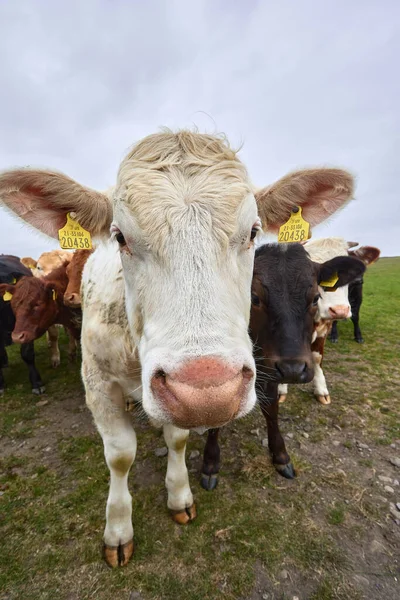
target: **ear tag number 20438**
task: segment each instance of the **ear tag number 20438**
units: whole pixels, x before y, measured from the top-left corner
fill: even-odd
[[[74,218],[74,213],[67,213],[67,221],[64,227],[59,230],[59,239],[61,248],[66,249],[92,249],[92,244],[90,233],[81,226]]]
[[[278,242],[281,243],[301,242],[307,240],[311,237],[310,232],[310,225],[302,216],[302,207],[296,207],[292,209],[292,213],[287,222],[280,227],[278,235]]]

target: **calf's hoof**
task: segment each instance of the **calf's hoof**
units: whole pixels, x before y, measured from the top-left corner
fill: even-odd
[[[279,395],[278,402],[280,403],[284,403],[286,401],[287,397],[287,395],[285,394],[281,394],[283,395]]]
[[[3,389],[5,388],[0,388],[0,396],[2,396],[3,395],[5,390]]]
[[[364,339],[361,337],[357,338],[354,338],[357,343],[362,344],[364,343]]]
[[[56,367],[60,366],[60,359],[59,357],[57,358],[51,359],[51,364],[52,368],[58,368]]]
[[[336,344],[334,343],[338,343],[338,338],[330,338],[330,342]]]
[[[202,488],[208,491],[212,491],[213,490],[217,487],[218,483],[218,473],[216,474],[212,474],[208,475],[203,473],[201,475],[201,479],[200,483]]]
[[[36,395],[40,395],[44,393],[45,393],[45,386],[43,385],[40,386],[35,388],[32,388],[32,393]]]
[[[288,479],[293,479],[296,477],[296,473],[292,463],[290,462],[285,465],[278,464],[274,464],[274,467],[279,474],[284,477]]]
[[[131,540],[124,544],[120,544],[117,546],[110,546],[104,543],[103,546],[103,556],[105,561],[109,567],[113,568],[125,566],[129,561],[133,554],[134,550],[134,545],[133,540]]]
[[[180,510],[174,510],[170,509],[170,513],[173,520],[177,523],[181,525],[187,524],[195,519],[197,515],[196,511],[196,507],[194,503],[189,507],[184,508],[186,509]]]
[[[316,395],[316,397],[317,401],[324,405],[327,405],[331,403],[331,399],[329,395]]]

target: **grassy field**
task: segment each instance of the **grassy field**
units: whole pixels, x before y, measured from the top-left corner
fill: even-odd
[[[400,455],[400,309],[400,259],[386,259],[368,269],[360,324],[366,344],[360,346],[353,341],[352,323],[339,324],[339,344],[327,346],[325,370],[333,404],[320,406],[312,397],[310,386],[291,386],[287,402],[281,407],[281,426],[299,477],[289,482],[275,473],[261,443],[267,429],[259,411],[223,430],[221,437],[223,463],[219,488],[210,494],[199,488],[200,457],[187,461],[199,518],[187,528],[174,524],[167,513],[164,481],[167,458],[157,458],[153,450],[165,445],[160,433],[142,422],[137,423],[138,454],[130,475],[136,548],[132,562],[125,569],[109,570],[100,556],[109,475],[103,457],[102,446],[85,405],[78,364],[67,364],[66,339],[62,339],[62,366],[52,371],[44,338],[37,345],[37,363],[48,390],[40,399],[31,395],[25,366],[20,361],[18,347],[9,348],[10,366],[4,372],[9,387],[1,401],[0,446],[0,599],[125,600],[152,599],[196,600],[213,599],[273,600],[390,599],[400,598],[400,525],[395,523],[395,503],[400,501],[400,469],[389,462]],[[206,438],[192,434],[187,454],[196,449],[202,453]]]

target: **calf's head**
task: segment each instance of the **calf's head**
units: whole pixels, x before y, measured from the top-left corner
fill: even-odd
[[[359,260],[345,256],[332,259],[320,264],[313,262],[301,244],[266,244],[256,250],[252,288],[252,303],[250,325],[257,363],[258,375],[261,379],[271,379],[286,383],[302,383],[310,381],[313,377],[313,361],[311,351],[311,344],[320,298],[319,283],[329,279],[334,274],[338,275],[337,287],[344,286],[358,274],[362,274],[365,268]]]
[[[64,294],[64,304],[69,307],[74,308],[81,306],[81,298],[80,291],[83,269],[89,256],[93,253],[93,250],[76,250],[73,255],[71,260],[67,266],[66,271],[68,279],[68,284]]]
[[[66,262],[68,262],[72,259],[73,255],[71,252],[63,250],[54,250],[42,253],[37,261],[29,257],[22,258],[21,261],[25,266],[31,269],[32,273],[35,277],[45,277],[53,271],[58,268]]]
[[[142,370],[142,396],[144,410],[159,424],[170,422],[182,427],[219,426],[250,411],[255,402],[255,366],[248,330],[250,310],[250,292],[254,258],[254,238],[260,225],[259,216],[265,228],[276,230],[289,218],[291,209],[296,205],[303,206],[303,216],[314,226],[333,213],[352,196],[353,178],[343,170],[321,169],[301,171],[291,174],[269,187],[254,192],[244,166],[221,137],[182,131],[177,133],[165,132],[147,137],[133,147],[121,164],[115,188],[109,195],[93,191],[58,173],[26,170],[11,171],[0,176],[0,198],[18,215],[47,234],[56,237],[59,229],[65,225],[67,211],[74,212],[79,223],[94,236],[111,234],[115,242],[109,252],[120,251],[125,285],[125,303],[132,341],[138,349]]]
[[[54,284],[45,282],[35,277],[23,277],[14,285],[4,284],[0,284],[0,297],[9,292],[12,296],[11,301],[11,307],[15,317],[15,324],[11,339],[16,343],[28,343],[42,336],[50,326],[54,323],[58,310],[56,299],[56,292]]]
[[[319,289],[320,297],[316,319],[333,320],[341,320],[351,317],[351,308],[348,296],[348,284],[360,277],[365,270],[365,265],[357,258],[355,263],[350,263],[346,273],[346,283],[340,285],[338,281],[335,286],[331,287],[320,285]],[[348,243],[342,238],[330,237],[332,238],[323,238],[310,241],[304,246],[312,260],[320,264],[328,260],[335,260],[338,267],[342,264],[346,265],[342,259],[350,257],[348,252],[349,244],[353,244],[352,242]],[[331,277],[322,278],[319,283],[324,283],[334,276],[339,276],[339,271],[332,270]],[[350,267],[353,264],[354,268]]]

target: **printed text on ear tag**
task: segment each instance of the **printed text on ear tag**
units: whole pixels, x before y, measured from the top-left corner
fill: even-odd
[[[335,273],[335,274],[325,281],[322,281],[318,284],[322,287],[331,288],[335,287],[335,285],[339,279],[337,273]]]
[[[56,301],[57,297],[57,293],[56,290],[53,289],[52,292],[52,297],[53,301]]]
[[[10,292],[6,291],[3,295],[3,300],[6,301],[10,301],[12,298],[12,294]]]
[[[66,225],[58,232],[59,235],[60,247],[64,249],[92,249],[91,234],[83,228],[78,222],[71,217],[70,213],[68,213]]]
[[[292,211],[289,220],[280,227],[278,235],[278,242],[282,243],[299,242],[306,241],[312,235],[309,235],[310,225],[302,216],[302,207],[295,207]]]

